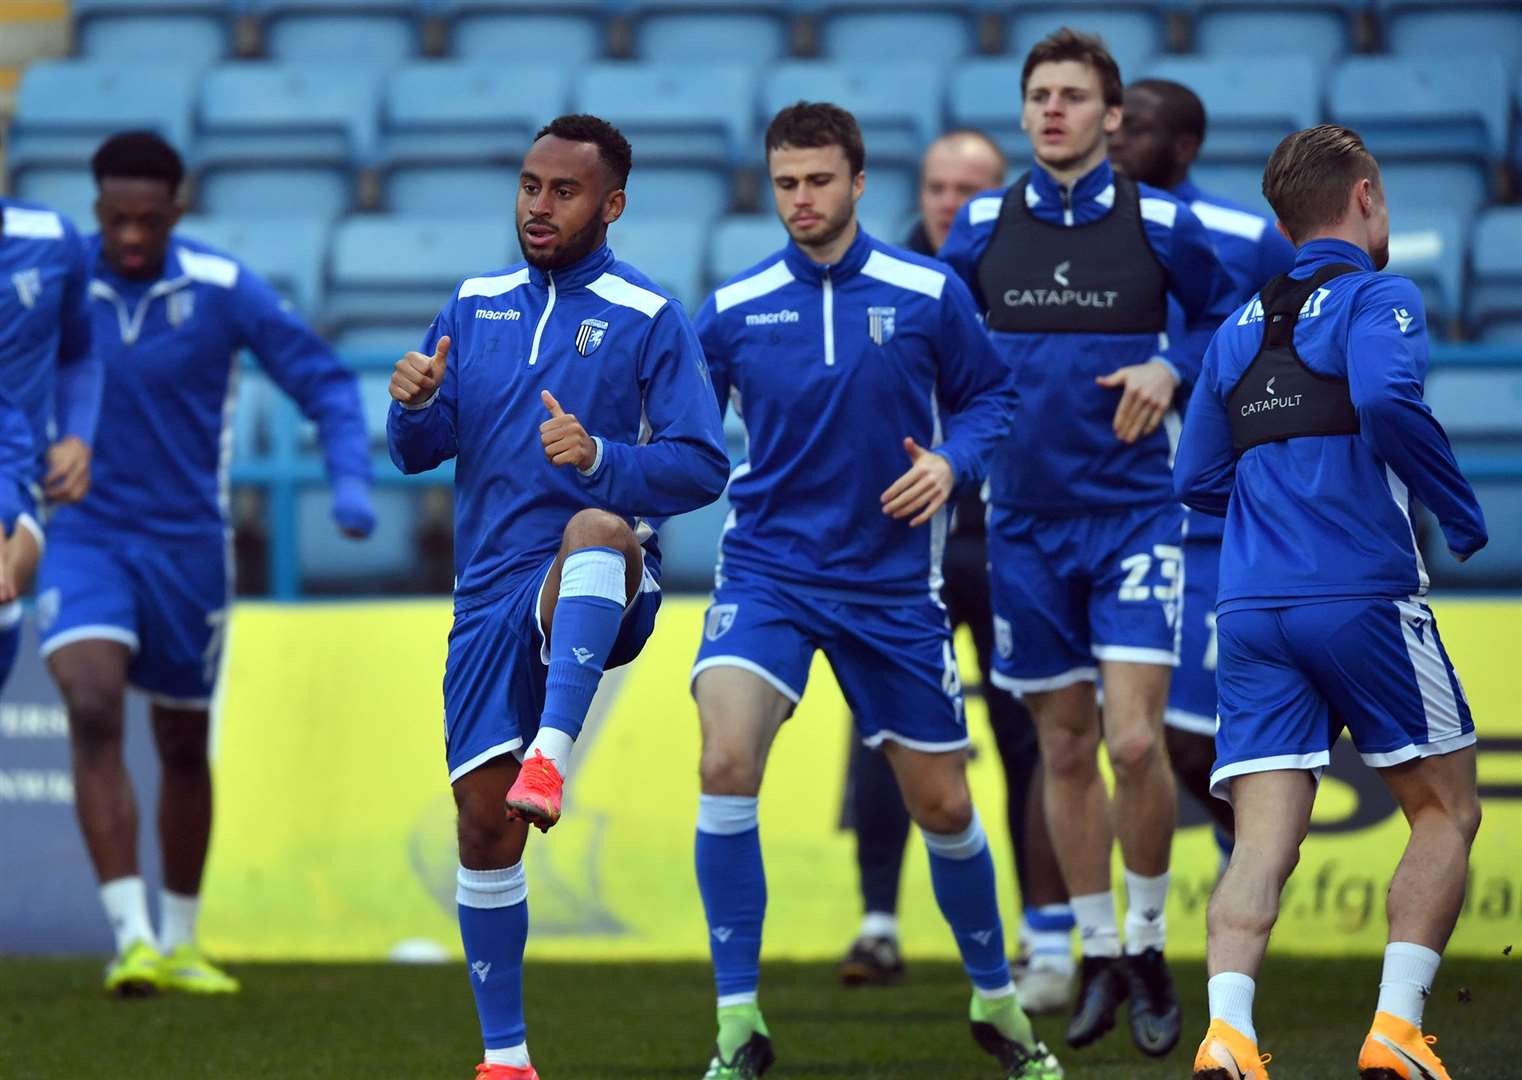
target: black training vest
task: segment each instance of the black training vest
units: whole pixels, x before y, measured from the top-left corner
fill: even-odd
[[[1114,178],[1115,196],[1111,211],[1098,221],[1075,227],[1041,221],[1026,204],[1027,172],[1007,191],[993,235],[978,265],[978,279],[990,329],[1003,332],[1109,334],[1159,333],[1165,329],[1168,315],[1166,274],[1146,237],[1136,183],[1117,173]]]
[[[1350,264],[1328,265],[1306,280],[1296,280],[1285,274],[1274,278],[1261,289],[1260,297],[1264,326],[1260,348],[1227,399],[1228,417],[1236,455],[1261,444],[1305,436],[1357,435],[1361,427],[1346,380],[1319,374],[1304,363],[1294,346],[1293,333],[1305,306],[1319,288],[1335,277],[1358,270]]]

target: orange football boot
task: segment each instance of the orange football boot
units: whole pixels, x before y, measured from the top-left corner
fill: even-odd
[[[539,1080],[538,1074],[532,1066],[524,1067],[490,1064],[483,1062],[476,1067],[476,1080]]]
[[[1193,1080],[1270,1080],[1266,1066],[1271,1060],[1271,1054],[1260,1054],[1256,1044],[1224,1020],[1214,1019],[1197,1052],[1193,1067]]]
[[[1361,1080],[1451,1080],[1450,1075],[1432,1049],[1437,1040],[1435,1036],[1423,1034],[1421,1030],[1408,1022],[1387,1012],[1376,1012],[1373,1024],[1363,1044],[1358,1059]]]
[[[545,832],[559,820],[561,813],[563,779],[552,761],[536,750],[533,757],[523,762],[518,776],[505,798],[509,817],[522,818]]]

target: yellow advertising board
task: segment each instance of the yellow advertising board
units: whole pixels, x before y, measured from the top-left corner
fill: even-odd
[[[216,743],[217,820],[204,903],[203,934],[210,950],[228,958],[364,959],[456,955],[453,810],[443,758],[441,680],[450,613],[447,600],[298,606],[240,604],[233,620]],[[706,933],[692,867],[700,739],[686,677],[701,629],[703,600],[669,598],[642,657],[606,680],[578,748],[563,819],[549,835],[532,834],[526,858],[532,928],[529,955],[544,958],[690,958],[706,956]],[[785,727],[771,759],[759,813],[770,895],[765,942],[768,958],[833,958],[853,935],[860,915],[852,836],[838,829],[848,737],[847,706],[821,657],[801,707]],[[1522,603],[1455,599],[1435,605],[1444,639],[1458,667],[1479,724],[1485,821],[1475,848],[1469,899],[1451,950],[1490,956],[1522,928],[1522,703],[1515,687],[1522,664]],[[1407,831],[1374,774],[1341,757],[1320,790],[1313,833],[1288,892],[1274,945],[1279,952],[1375,954],[1384,944],[1383,895]],[[1169,950],[1180,957],[1204,954],[1204,911],[1219,858],[1206,826],[1182,828],[1175,845]],[[1003,814],[1002,776],[980,701],[967,710],[977,754],[970,767],[974,794],[992,836],[1007,927],[1018,912]],[[923,848],[915,841],[907,855],[901,909],[905,949],[915,956],[954,956],[954,945],[934,905]],[[962,663],[969,682],[977,679],[965,642]]]

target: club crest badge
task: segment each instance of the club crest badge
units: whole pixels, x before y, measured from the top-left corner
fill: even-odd
[[[704,635],[710,641],[716,641],[732,628],[738,608],[737,604],[730,603],[713,605],[707,612]]]
[[[886,344],[894,336],[896,307],[868,307],[868,314],[869,325],[868,330],[870,338],[879,346]]]
[[[16,272],[11,275],[11,280],[21,304],[28,309],[34,308],[42,290],[41,274],[39,269],[33,268]]]
[[[587,356],[598,349],[603,342],[608,328],[608,323],[604,321],[590,318],[582,321],[576,336],[576,349],[580,355]]]
[[[1012,626],[1009,621],[995,614],[993,618],[996,650],[1001,658],[1008,659],[1013,655],[1013,643]]]

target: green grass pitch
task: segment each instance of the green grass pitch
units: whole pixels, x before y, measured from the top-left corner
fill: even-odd
[[[479,1056],[478,1034],[463,965],[242,965],[234,968],[246,987],[238,997],[206,1000],[171,997],[138,1001],[109,1001],[99,991],[100,961],[0,959],[0,1078],[110,1077],[116,1080],[283,1078],[469,1080]],[[911,961],[909,980],[897,989],[847,991],[836,986],[828,963],[767,964],[761,999],[780,1057],[767,1079],[996,1080],[999,1071],[973,1045],[965,1030],[966,982],[955,964]],[[706,964],[535,964],[528,968],[529,1043],[544,1080],[697,1080],[702,1074],[712,1033],[712,997]],[[1373,1007],[1379,960],[1270,959],[1261,982],[1257,1019],[1276,1080],[1356,1080],[1354,1060]],[[1522,958],[1502,957],[1490,961],[1456,960],[1446,964],[1427,1010],[1427,1028],[1443,1037],[1438,1049],[1456,1080],[1512,1080],[1522,1076]],[[1146,1080],[1185,1077],[1206,1019],[1202,964],[1175,965],[1186,1013],[1184,1040],[1168,1059],[1152,1063],[1133,1050],[1122,1027],[1081,1054],[1061,1045],[1062,1018],[1042,1018],[1037,1025],[1062,1059],[1072,1080]]]

